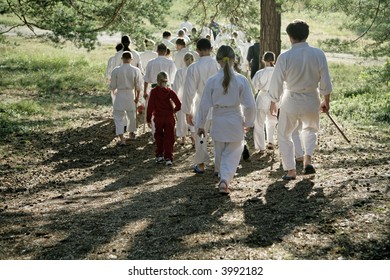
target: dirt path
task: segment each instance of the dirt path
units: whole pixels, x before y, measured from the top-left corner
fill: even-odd
[[[235,178],[230,197],[222,197],[217,194],[211,164],[204,175],[195,175],[191,169],[192,146],[176,147],[174,167],[155,165],[153,155],[154,145],[148,141],[150,134],[143,134],[141,125],[138,139],[121,148],[115,146],[110,110],[107,106],[99,111],[72,110],[73,127],[56,127],[56,131],[17,135],[0,142],[9,151],[0,157],[0,259],[390,259],[389,196],[390,176],[389,131],[376,131],[372,128],[360,128],[344,123],[344,128],[353,144],[347,144],[324,115],[315,162],[318,172],[315,176],[299,176],[296,181],[285,183],[280,179],[283,173],[280,167],[278,151],[263,156],[252,155],[250,162],[242,162]],[[253,153],[252,142],[249,135],[249,144]]]

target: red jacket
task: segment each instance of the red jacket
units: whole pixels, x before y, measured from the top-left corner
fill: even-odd
[[[174,116],[172,115],[181,109],[181,103],[176,94],[173,90],[169,88],[165,88],[158,86],[151,90],[147,108],[147,123],[151,122],[152,114],[156,118]],[[174,103],[175,107],[172,107]]]

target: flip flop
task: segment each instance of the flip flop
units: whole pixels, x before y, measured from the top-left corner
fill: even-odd
[[[225,181],[221,181],[218,186],[218,190],[219,194],[224,195],[229,195],[230,191],[226,182]],[[221,185],[223,182],[225,186],[223,188]]]
[[[296,178],[297,177],[293,176],[284,175],[282,178],[283,180],[288,181],[295,180]]]
[[[315,167],[314,169],[313,165],[309,164],[310,165],[307,165],[304,167],[303,174],[307,175],[310,174],[315,174],[316,172]]]
[[[194,168],[194,172],[198,174],[204,174],[205,171],[204,170],[200,170],[197,164],[196,166],[195,164]]]

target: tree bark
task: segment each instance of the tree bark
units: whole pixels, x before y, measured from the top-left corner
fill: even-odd
[[[260,16],[261,14],[260,25],[260,60],[265,51],[271,51],[275,53],[276,57],[278,57],[281,51],[281,9],[280,4],[276,3],[276,0],[260,0]],[[264,68],[261,64],[259,68]]]

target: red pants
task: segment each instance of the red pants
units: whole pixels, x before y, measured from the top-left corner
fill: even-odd
[[[175,136],[174,132],[175,126],[175,120],[173,115],[169,116],[162,117],[160,116],[154,117],[155,128],[155,132],[154,136],[156,143],[156,156],[162,156],[166,159],[173,161],[173,151],[175,140]]]

